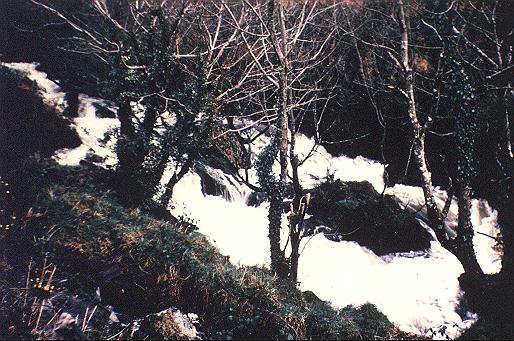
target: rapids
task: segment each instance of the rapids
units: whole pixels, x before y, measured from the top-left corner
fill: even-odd
[[[457,259],[433,240],[430,249],[426,251],[392,254],[381,257],[354,242],[332,242],[321,234],[302,240],[299,264],[299,289],[309,290],[339,309],[350,304],[356,305],[371,302],[402,330],[435,338],[456,337],[477,319],[477,315],[467,311],[457,279],[463,270]],[[227,188],[222,196],[203,195],[199,175],[193,172],[186,175],[175,187],[173,201],[170,207],[173,214],[193,220],[204,234],[235,264],[269,266],[269,242],[267,236],[267,201],[256,207],[245,205],[250,190],[230,175],[206,166],[208,173]],[[312,154],[299,170],[303,188],[310,188],[329,174],[342,180],[369,181],[378,192],[382,192],[384,165],[362,157],[331,156],[322,146],[315,146],[313,140],[299,133],[297,137],[297,153],[304,156]],[[79,117],[73,119],[73,125],[84,143],[76,149],[58,150],[54,157],[62,165],[76,165],[90,155],[100,156],[93,161],[104,167],[115,165],[116,159],[113,149],[116,137],[105,134],[118,127],[118,119],[97,117],[95,103],[117,110],[112,103],[80,94]],[[480,265],[487,274],[499,272],[501,264],[501,252],[495,248],[495,241],[477,232],[495,236],[499,233],[496,221],[497,214],[484,199],[472,199],[472,220],[475,230],[474,245]],[[41,94],[47,104],[63,108],[64,92],[33,64],[23,63],[9,63],[4,65],[24,73],[39,85]],[[419,220],[423,223],[425,215],[421,188],[402,185],[396,185],[385,192],[395,196],[401,205],[418,214]],[[457,206],[454,199],[446,222],[450,227],[457,224]],[[254,158],[269,139],[263,134],[252,146]],[[442,206],[446,198],[446,191],[436,188],[438,204]],[[286,216],[283,215],[283,239],[286,240]],[[164,184],[172,173],[170,168],[161,179]],[[249,181],[256,182],[256,174],[251,172]]]

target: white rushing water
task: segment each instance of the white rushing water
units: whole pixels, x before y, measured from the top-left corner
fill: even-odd
[[[434,240],[429,250],[388,255],[381,257],[354,242],[333,242],[319,234],[302,241],[299,274],[300,290],[309,290],[336,307],[341,308],[349,304],[358,305],[368,302],[375,304],[389,319],[403,330],[435,338],[448,336],[454,338],[475,321],[477,316],[459,308],[462,295],[457,278],[464,271],[457,259]],[[269,266],[269,242],[267,236],[267,203],[254,207],[245,205],[249,190],[227,174],[216,174],[219,170],[208,169],[218,181],[223,182],[230,193],[230,201],[222,197],[202,194],[200,176],[192,171],[175,186],[172,211],[177,216],[186,216],[196,222],[200,232],[206,235],[235,264]],[[84,144],[78,148],[58,151],[55,157],[61,164],[76,165],[89,154],[100,155],[100,165],[113,165],[116,161],[112,148],[115,142],[111,139],[105,140],[105,133],[119,125],[116,119],[97,117],[94,102],[116,110],[114,106],[102,100],[80,95],[79,118],[73,119],[73,124]],[[380,193],[383,189],[383,164],[364,158],[333,157],[322,147],[318,146],[300,170],[303,187],[309,188],[329,174],[342,180],[369,181]],[[41,86],[43,95],[48,102],[62,104],[64,93],[31,63],[3,64],[22,71]],[[496,273],[501,269],[501,254],[493,248],[495,241],[476,232],[474,242],[479,262],[486,273]],[[499,233],[496,221],[496,213],[485,200],[472,199],[472,220],[476,231],[495,236]],[[403,206],[423,216],[423,196],[420,188],[402,185],[387,189],[387,193],[395,196]],[[302,135],[297,135],[297,153],[305,156],[313,149],[314,141]],[[457,221],[457,207],[454,201],[447,219],[449,227],[455,226]],[[446,198],[446,192],[436,188],[437,203],[442,206]],[[258,152],[268,141],[263,135],[255,143],[253,150]],[[171,174],[167,170],[163,183]],[[434,333],[445,328],[444,334]],[[249,178],[255,180],[255,172]]]

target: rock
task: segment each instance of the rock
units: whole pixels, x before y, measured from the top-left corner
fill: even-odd
[[[302,293],[304,298],[306,302],[313,303],[313,302],[315,303],[322,304],[324,301],[319,298],[316,294],[311,291],[307,290],[309,291],[305,291]]]
[[[262,192],[252,192],[248,197],[246,201],[246,205],[256,207],[260,205],[264,202],[268,200],[268,196],[266,193]]]
[[[151,314],[145,317],[141,324],[139,331],[147,335],[151,339],[180,340],[200,340],[199,334],[189,317],[176,308],[170,308],[155,314]]]
[[[93,149],[89,149],[86,154],[84,160],[89,163],[101,163],[105,162],[105,158],[101,157],[102,156],[97,155]]]
[[[87,339],[87,338],[78,326],[77,321],[70,313],[64,312],[56,319],[56,322],[46,326],[42,333],[43,339],[56,340],[83,340]]]
[[[194,165],[194,169],[201,179],[202,193],[205,195],[221,196],[227,200],[233,200],[244,196],[246,188],[231,176],[227,175],[226,173],[219,169],[206,165],[201,162],[196,162]]]
[[[0,173],[14,169],[30,156],[36,153],[44,157],[53,155],[56,150],[64,148],[74,148],[79,146],[82,142],[75,130],[70,127],[70,122],[60,114],[56,108],[48,107],[37,88],[37,85],[24,75],[0,65],[0,169]]]
[[[93,103],[93,107],[94,106],[96,110],[95,115],[96,113],[96,117],[103,118],[116,118],[116,113],[108,108],[101,105],[97,103]]]
[[[344,182],[337,180],[332,182],[326,182],[311,190],[312,198],[307,213],[312,216],[305,221],[305,226],[313,233],[315,228],[322,225],[330,228],[333,232],[324,234],[330,239],[337,241],[354,241],[380,255],[397,252],[403,252],[424,250],[430,247],[431,236],[414,217],[411,213],[399,207],[395,200],[390,196],[381,196],[369,182]]]

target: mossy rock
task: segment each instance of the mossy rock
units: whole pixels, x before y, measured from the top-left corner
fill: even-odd
[[[338,240],[354,241],[380,255],[397,252],[406,252],[414,250],[424,250],[430,247],[431,236],[409,212],[400,208],[392,196],[383,196],[378,193],[369,182],[343,182],[337,179],[336,181],[326,182],[311,190],[311,202],[307,211],[312,217],[306,220],[306,226],[312,230],[318,226],[325,226],[330,228],[331,232],[325,233],[328,238]]]

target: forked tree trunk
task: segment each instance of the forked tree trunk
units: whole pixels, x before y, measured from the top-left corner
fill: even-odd
[[[430,223],[441,243],[445,243],[445,233],[443,227],[442,215],[441,212],[437,206],[434,195],[431,174],[427,167],[426,158],[426,152],[424,136],[422,129],[417,117],[416,107],[412,82],[409,82],[408,88],[409,100],[409,115],[413,136],[413,142],[414,146],[413,150],[415,162],[421,176],[421,184],[427,209],[427,216]]]

